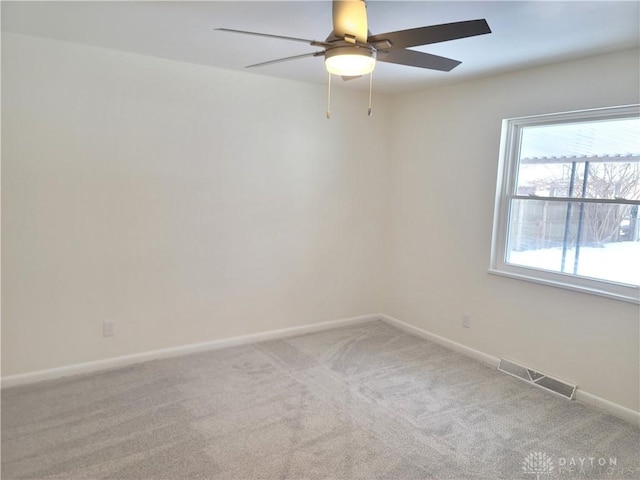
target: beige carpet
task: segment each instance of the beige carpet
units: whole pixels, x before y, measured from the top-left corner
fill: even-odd
[[[378,321],[296,337],[141,364],[103,373],[80,376],[2,390],[2,478],[135,479],[483,479],[640,479],[640,429],[579,403],[561,399],[446,349]]]

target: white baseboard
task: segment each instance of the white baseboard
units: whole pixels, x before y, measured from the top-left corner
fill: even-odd
[[[1,387],[5,388],[22,385],[74,375],[95,372],[153,360],[247,344],[288,337],[371,321],[379,319],[379,315],[365,315],[361,316],[294,327],[235,337],[157,350],[60,367],[4,377],[1,378]]]
[[[455,351],[478,360],[496,369],[501,359],[472,348],[401,321],[397,319],[384,314],[379,314],[378,318],[407,332],[434,342]],[[607,400],[585,391],[578,388],[575,393],[575,400],[582,403],[589,405],[636,425],[640,425],[640,412],[638,412]]]
[[[576,389],[575,396],[576,401],[589,405],[604,411],[635,425],[640,426],[640,412],[638,412],[607,400],[580,389]]]
[[[497,358],[485,353],[438,335],[432,333],[401,321],[397,319],[384,314],[380,314],[379,318],[407,332],[434,342],[452,350],[473,358],[496,369],[501,361]]]
[[[22,374],[1,377],[1,387],[4,388],[80,374],[101,371],[148,361],[235,346],[288,337],[376,320],[382,320],[403,330],[475,359],[496,369],[499,363],[498,358],[441,336],[437,335],[384,314],[374,314],[312,324],[206,342],[140,353]],[[577,388],[575,396],[577,401],[590,405],[636,425],[640,425],[640,413]]]

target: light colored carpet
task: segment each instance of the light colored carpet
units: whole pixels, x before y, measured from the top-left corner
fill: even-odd
[[[135,479],[465,479],[536,479],[535,469],[522,463],[533,452],[543,453],[550,461],[537,469],[540,480],[568,478],[591,479],[640,478],[640,429],[583,405],[554,396],[444,348],[379,321],[290,338],[135,365],[98,374],[73,377],[2,390],[2,478]],[[597,465],[606,458],[606,467]]]

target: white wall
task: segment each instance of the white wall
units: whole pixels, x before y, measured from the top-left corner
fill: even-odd
[[[377,94],[374,118],[367,117],[367,94],[333,90],[333,119],[325,119],[326,90],[322,87],[6,33],[2,42],[2,303],[2,376],[11,375],[157,349],[372,313],[381,310],[381,261],[387,216],[384,192],[387,178],[389,100]],[[102,321],[116,321],[116,337],[102,339]]]
[[[505,118],[639,102],[639,52],[634,50],[518,72],[397,97],[393,112],[391,243],[389,294],[386,314],[497,357],[509,357],[578,384],[582,389],[634,410],[640,410],[639,306],[632,304],[488,274],[489,257],[501,122]],[[459,326],[462,312],[472,314],[472,329]]]

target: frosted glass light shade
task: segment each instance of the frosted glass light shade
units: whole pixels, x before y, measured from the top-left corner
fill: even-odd
[[[376,61],[376,54],[375,50],[354,46],[345,46],[330,49],[325,54],[325,65],[328,72],[332,74],[344,76],[357,76],[367,74],[374,70]]]

